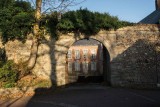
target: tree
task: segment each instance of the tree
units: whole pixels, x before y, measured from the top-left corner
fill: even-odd
[[[54,10],[58,10],[62,12],[64,10],[69,6],[74,5],[80,4],[75,2],[77,0],[38,0],[32,1],[34,0],[29,0],[29,2],[31,2],[34,6],[35,4],[35,11],[34,15],[35,19],[35,22],[33,26],[33,40],[31,48],[30,59],[29,57],[28,63],[27,70],[32,70],[34,67],[37,59],[37,55],[39,42],[41,38],[42,35],[40,27],[40,23],[42,16],[42,14],[45,14],[47,12],[52,12]]]
[[[77,0],[0,0],[0,32],[2,32],[2,38],[4,41],[4,43],[8,41],[9,40],[17,39],[24,40],[27,36],[29,33],[33,33],[32,44],[31,49],[30,56],[27,62],[24,62],[26,66],[25,69],[26,73],[28,73],[34,68],[37,58],[38,47],[43,35],[42,34],[41,23],[43,15],[44,16],[48,13],[54,13],[53,11],[57,10],[57,14],[59,11],[60,13],[62,12],[69,6],[76,5],[80,3],[74,2]],[[60,16],[62,14],[59,14],[59,15]],[[86,0],[82,0],[84,1]]]
[[[0,9],[2,9],[8,7],[12,4],[14,4],[12,3],[16,0],[0,0]]]
[[[2,1],[1,3],[0,1],[0,29],[2,32],[2,38],[4,43],[8,41],[8,40],[15,39],[25,40],[27,34],[31,32],[32,23],[34,22],[33,12],[33,8],[31,6],[29,2],[21,1],[7,0],[7,5],[3,5]],[[4,2],[6,2],[5,0]]]
[[[132,23],[119,20],[118,18],[107,13],[102,13],[89,11],[88,9],[78,9],[80,10],[66,12],[63,14],[62,15],[61,20],[58,22],[56,27],[58,31],[65,32],[80,32],[84,34],[89,35],[96,34],[101,30],[117,29],[121,27],[132,25]]]

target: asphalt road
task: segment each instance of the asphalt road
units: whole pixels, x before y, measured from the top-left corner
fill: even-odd
[[[8,105],[4,103],[0,107],[47,107],[160,107],[160,90],[137,90],[133,89],[115,88],[107,87],[99,85],[82,85],[80,86],[70,86],[70,87],[58,90],[45,94],[39,94],[32,97],[26,97],[19,100],[9,105],[9,101],[8,104]]]

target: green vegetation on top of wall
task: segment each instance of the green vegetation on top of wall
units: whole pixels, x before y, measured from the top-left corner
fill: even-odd
[[[117,29],[125,26],[132,25],[132,23],[124,21],[120,21],[117,16],[111,16],[110,14],[106,13],[92,12],[86,9],[78,9],[80,10],[73,11],[69,11],[62,14],[58,13],[59,12],[54,12],[50,14],[43,14],[41,18],[40,26],[41,32],[45,29],[51,33],[52,37],[57,37],[59,32],[65,33],[70,32],[79,32],[88,35],[94,34],[98,33],[101,29],[108,30],[113,29]],[[33,15],[35,10],[32,8],[30,3],[25,1],[7,0],[8,1],[3,0],[1,1],[0,2],[0,32],[2,32],[2,38],[3,42],[6,42],[10,40],[17,39],[24,41],[29,33],[33,33],[33,25],[35,21],[34,15]],[[5,2],[8,5],[4,5]]]
[[[101,29],[107,30],[112,29],[118,29],[118,28],[130,25],[133,25],[130,23],[125,21],[121,21],[115,16],[111,16],[110,14],[106,13],[92,12],[86,9],[80,9],[76,11],[70,11],[63,14],[61,19],[59,23],[57,25],[57,29],[61,31],[77,31],[81,32],[85,34],[94,34],[98,33]]]
[[[2,0],[4,2],[0,2],[0,30],[2,33],[2,38],[4,42],[7,42],[8,40],[17,39],[24,40],[26,38],[27,34],[31,32],[32,27],[34,20],[33,11],[34,13],[34,11],[31,6],[29,2],[21,1],[9,0],[9,1],[7,0],[7,3],[7,5],[3,5],[6,1]]]

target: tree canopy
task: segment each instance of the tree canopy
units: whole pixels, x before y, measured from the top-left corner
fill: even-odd
[[[53,15],[50,15],[48,23],[49,27],[54,28],[55,28],[59,31],[64,32],[68,32],[77,31],[86,34],[94,34],[98,33],[101,29],[105,30],[116,29],[126,26],[132,25],[132,23],[125,21],[121,21],[115,16],[111,16],[110,14],[106,13],[92,12],[87,9],[78,9],[80,10],[73,11],[69,11],[63,14],[62,13],[61,20],[57,21],[58,20],[55,17],[55,15],[57,15],[56,11]]]
[[[1,9],[0,10],[0,30],[2,33],[2,37],[4,41],[5,42],[12,39],[22,39],[26,38],[26,35],[31,32],[32,26],[34,21],[33,10],[29,2],[21,1],[7,0],[2,0],[0,3]],[[7,5],[2,5],[3,3],[1,3],[3,1],[5,4],[5,1]]]
[[[106,13],[93,12],[88,10],[89,9],[78,9],[80,10],[73,11],[69,11],[62,14],[58,12],[55,12],[47,14],[42,14],[40,21],[40,28],[45,26],[48,31],[53,35],[51,36],[57,37],[57,31],[66,33],[69,32],[80,32],[88,35],[89,34],[94,34],[98,33],[101,29],[107,30],[112,29],[117,29],[126,26],[131,25],[133,24],[125,21],[121,21],[115,16],[111,16],[110,14]],[[2,32],[2,37],[4,41],[5,42],[12,39],[19,39],[23,40],[28,36],[26,35],[32,32],[33,25],[35,21],[34,12],[35,11],[31,6],[30,2],[23,1],[7,0],[1,0],[0,3],[0,32]],[[60,18],[59,20],[59,16],[61,16]]]
[[[123,21],[120,21],[117,17],[113,16],[110,15],[106,13],[92,12],[86,9],[80,9],[76,11],[69,11],[64,13],[63,9],[65,9],[69,6],[76,3],[76,0],[1,0],[0,3],[0,32],[2,32],[2,39],[4,43],[10,40],[17,39],[19,39],[23,41],[26,39],[27,35],[31,33],[33,34],[32,39],[32,43],[30,51],[30,55],[27,61],[20,64],[23,65],[20,70],[21,71],[23,76],[20,77],[22,77],[30,73],[34,67],[36,63],[38,50],[38,47],[41,42],[40,42],[43,38],[44,34],[43,31],[49,31],[53,37],[57,37],[59,33],[58,32],[66,33],[71,32],[77,32],[82,33],[87,35],[94,34],[98,33],[101,29],[108,30],[113,29],[117,29],[124,26],[131,25],[131,23]],[[9,71],[13,69],[8,69],[7,70],[5,66],[3,66],[6,71]],[[34,4],[33,8],[30,4]],[[7,74],[3,74],[2,72],[2,75],[9,75]],[[1,71],[4,72],[3,68]],[[31,2],[26,2],[29,1]]]

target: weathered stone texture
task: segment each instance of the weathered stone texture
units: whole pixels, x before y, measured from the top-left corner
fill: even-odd
[[[132,87],[141,85],[141,87],[146,84],[154,86],[153,85],[153,83],[156,87],[158,77],[157,73],[160,71],[155,68],[159,66],[155,64],[159,63],[156,60],[156,56],[155,43],[157,43],[159,39],[158,37],[159,35],[158,30],[156,26],[152,26],[150,30],[146,28],[151,26],[144,26],[144,29],[142,29],[142,26],[139,27],[135,27],[134,26],[132,30],[126,31],[117,31],[117,44],[114,49],[115,49],[115,53],[118,55],[110,62],[112,62],[111,67],[112,79],[111,77],[112,83],[112,84],[120,86],[127,86]],[[139,28],[141,29],[139,30],[138,28]]]
[[[111,76],[110,81],[113,86],[130,86],[138,84],[157,84],[157,79],[160,84],[160,77],[158,80],[160,69],[160,59],[159,42],[160,38],[159,33],[160,28],[156,25],[134,25],[136,26],[122,28],[115,31],[101,31],[96,35],[92,35],[88,37],[98,40],[103,43],[107,49],[110,55],[110,64],[111,68],[109,73]],[[53,39],[48,36],[43,40],[39,47],[38,53],[38,57],[36,65],[33,71],[36,75],[45,78],[52,79],[59,86],[67,84],[73,82],[78,77],[68,77],[66,70],[66,55],[69,48],[75,41],[82,39],[87,36],[79,34],[77,35],[71,33],[67,35],[61,35],[57,41]],[[27,40],[24,44],[16,40],[14,41],[9,41],[5,46],[6,52],[9,59],[13,59],[16,63],[20,61],[25,61],[29,58],[31,45],[32,40]]]
[[[23,43],[17,40],[13,40],[15,41],[10,41],[5,44],[5,48],[8,59],[9,60],[14,60],[15,63],[24,62],[22,61],[27,61],[30,54],[30,50],[32,42],[31,40],[27,40],[25,43]]]

